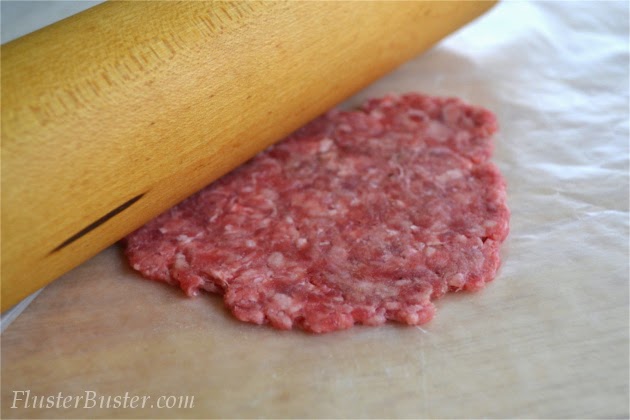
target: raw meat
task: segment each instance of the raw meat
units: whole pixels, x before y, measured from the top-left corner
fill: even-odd
[[[349,328],[355,324],[378,325],[390,320],[412,325],[427,323],[435,313],[433,301],[451,290],[477,290],[493,279],[500,263],[499,247],[508,233],[509,212],[506,203],[505,183],[497,168],[488,161],[493,150],[491,136],[498,128],[493,114],[481,108],[470,106],[457,99],[410,94],[369,100],[357,111],[332,110],[128,236],[125,249],[131,265],[147,278],[180,286],[190,297],[202,290],[223,294],[226,305],[238,319],[258,324],[269,323],[280,330],[295,327],[318,333]]]

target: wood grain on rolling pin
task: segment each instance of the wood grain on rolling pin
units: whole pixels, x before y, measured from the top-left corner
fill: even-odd
[[[428,47],[492,6],[491,2],[253,2],[217,3],[195,2],[142,2],[106,3],[2,46],[2,310],[82,262],[179,201],[240,164],[259,151]]]

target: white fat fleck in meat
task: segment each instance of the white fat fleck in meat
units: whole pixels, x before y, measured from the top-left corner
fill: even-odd
[[[274,253],[270,254],[267,260],[268,265],[273,268],[279,268],[283,266],[285,261],[284,255],[282,253],[278,252],[272,252]]]
[[[383,112],[377,109],[375,109],[370,112],[370,116],[379,119],[383,119],[385,115],[384,114]]]
[[[449,181],[455,180],[462,177],[463,173],[458,169],[451,169],[437,176],[436,179],[438,183],[445,183]]]
[[[433,223],[430,228],[432,232],[439,232],[444,230],[448,227],[444,222],[440,221]],[[437,238],[433,238],[433,240],[428,244],[437,243],[437,244],[441,243]]]
[[[268,188],[260,191],[260,194],[268,200],[274,201],[278,199],[278,192]]]
[[[427,115],[424,111],[417,109],[412,108],[408,110],[407,113],[410,116],[419,117],[420,120],[424,120],[427,119]]]
[[[429,246],[427,247],[426,247],[425,251],[424,251],[427,256],[430,257],[436,252],[436,249],[430,246]]]
[[[254,240],[250,239],[249,239],[247,240],[246,240],[245,244],[247,248],[255,248],[256,246],[256,242]]]
[[[468,233],[472,236],[482,237],[482,236],[486,235],[486,230],[484,227],[480,226],[469,227],[469,231]]]
[[[298,249],[302,249],[306,246],[308,242],[306,238],[301,238],[303,237],[299,238],[298,238],[296,242],[296,246]]]
[[[431,121],[428,125],[426,132],[426,135],[434,140],[439,142],[443,142],[447,141],[451,133],[451,131],[448,127],[441,123],[435,121]]]
[[[292,301],[291,297],[285,294],[280,293],[273,295],[272,300],[280,309],[284,309],[290,307]]]
[[[396,281],[395,282],[396,286],[404,286],[409,285],[413,282],[409,279],[401,279]]]
[[[328,254],[331,261],[337,264],[344,264],[348,258],[348,254],[347,250],[343,247],[339,246],[333,246],[330,250]]]
[[[323,203],[321,198],[319,199],[314,197],[307,200],[301,204],[306,210],[309,216],[314,217],[324,217],[328,215],[329,210],[327,206]]]
[[[447,280],[447,284],[452,287],[456,287],[459,288],[464,286],[466,282],[464,275],[461,273],[457,273],[457,274],[450,276]]]
[[[200,237],[204,235],[200,232],[201,233],[198,233],[193,237],[183,234],[177,236],[176,239],[179,243],[183,244],[187,244]]]
[[[351,176],[357,173],[358,160],[351,158],[345,158],[336,165],[338,176],[343,177]]]
[[[396,310],[400,309],[402,305],[399,302],[395,301],[387,301],[384,306],[388,310]]]
[[[332,147],[334,145],[334,141],[329,138],[325,138],[320,142],[319,147],[319,152],[321,153],[325,153],[329,151]]]
[[[177,253],[175,257],[174,268],[179,269],[185,269],[189,267],[189,264],[184,254],[180,253]]]
[[[273,296],[272,301],[276,308],[282,311],[289,313],[289,314],[298,312],[303,306],[301,303],[297,302],[290,296],[282,293],[278,293]]]
[[[337,129],[342,132],[349,133],[353,131],[353,129],[350,125],[346,123],[342,123],[337,126]]]
[[[486,220],[483,222],[483,226],[487,228],[491,228],[497,225],[497,222],[493,220]]]
[[[418,254],[420,251],[412,246],[409,246],[403,251],[402,256],[405,258],[411,258]]]
[[[396,287],[383,283],[374,283],[369,281],[355,280],[352,283],[353,287],[359,290],[365,294],[373,296],[377,296],[382,299],[394,297],[398,294],[398,290]]]
[[[407,323],[411,325],[415,325],[418,322],[419,318],[418,312],[419,312],[424,308],[420,305],[414,305],[409,307],[408,307],[403,311],[402,316],[403,320]]]
[[[161,227],[157,230],[162,234],[164,234],[168,233],[168,229],[164,228],[165,227]]]
[[[346,215],[348,211],[347,207],[342,202],[339,202],[335,203],[333,208],[335,212],[334,214],[336,215],[339,214],[342,216]]]

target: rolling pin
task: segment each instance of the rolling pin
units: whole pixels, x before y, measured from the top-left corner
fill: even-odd
[[[337,2],[240,1],[236,2],[107,2],[2,46],[1,54],[2,144],[2,228],[1,295],[2,311],[110,245],[259,152],[489,9],[493,1]]]

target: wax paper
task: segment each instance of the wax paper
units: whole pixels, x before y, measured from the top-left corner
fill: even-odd
[[[496,140],[494,160],[508,180],[508,202],[512,212],[511,232],[503,248],[503,263],[496,280],[480,293],[449,296],[439,302],[435,320],[421,328],[383,326],[376,329],[360,328],[319,339],[295,335],[282,335],[264,328],[222,332],[234,320],[218,318],[209,323],[199,306],[180,306],[187,319],[164,319],[160,327],[142,337],[163,337],[184,368],[197,361],[195,374],[178,385],[180,390],[198,389],[199,416],[238,417],[539,417],[628,417],[628,411],[629,149],[629,15],[627,2],[599,1],[504,1],[478,20],[342,104],[351,108],[367,98],[391,92],[417,91],[437,95],[455,96],[490,109],[497,115],[501,128]],[[147,359],[164,384],[177,382],[168,364],[147,349],[137,353],[131,348],[125,357],[100,369],[111,372],[125,368],[126,379],[132,382],[136,367]],[[68,284],[98,268],[102,285],[113,259],[121,256],[111,248],[62,280]],[[221,345],[200,359],[198,350],[205,347],[202,330],[212,328]],[[56,369],[53,364],[45,368],[62,379],[69,367]],[[51,338],[43,344],[61,350],[60,343]],[[99,377],[99,363],[93,360],[92,374]],[[206,366],[212,368],[201,383],[199,378]],[[169,390],[166,385],[153,384],[154,389]],[[214,400],[202,390],[213,389]],[[111,300],[117,312],[126,310]],[[253,385],[264,376],[265,386]],[[176,416],[190,416],[192,412],[178,412]],[[70,290],[79,295],[79,283]],[[47,311],[41,302],[37,314]],[[33,306],[47,297],[43,292]],[[290,366],[287,354],[295,355]],[[220,384],[211,381],[216,373]],[[134,317],[127,313],[124,323]]]

